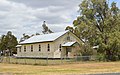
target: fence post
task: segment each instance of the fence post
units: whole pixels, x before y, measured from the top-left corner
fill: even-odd
[[[7,56],[5,56],[5,63],[7,63]]]
[[[23,64],[26,64],[26,60],[24,56],[24,61],[25,63]]]
[[[34,62],[35,66],[37,64],[36,61],[36,56],[35,59],[35,64]]]
[[[23,64],[26,64],[26,54],[25,52],[24,61],[25,63]]]
[[[10,55],[9,57],[9,64],[10,62]]]
[[[62,58],[61,56],[61,65],[63,63]]]
[[[76,55],[75,58],[77,63],[77,59],[78,59]]]
[[[15,58],[16,62],[17,65],[17,58]]]
[[[47,55],[46,64],[47,66],[48,64],[48,57]]]

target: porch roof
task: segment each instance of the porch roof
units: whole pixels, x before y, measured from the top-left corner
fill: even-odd
[[[18,45],[15,47],[21,47],[23,45]]]
[[[76,43],[75,41],[73,42],[68,42],[62,45],[64,47],[69,47]]]

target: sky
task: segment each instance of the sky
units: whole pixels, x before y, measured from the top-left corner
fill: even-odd
[[[47,25],[53,32],[57,32],[64,31],[66,26],[72,26],[72,23],[76,18],[79,15],[78,8],[79,10],[78,6],[81,2],[83,0],[0,0],[0,35],[6,34],[8,30],[9,31],[13,31],[12,32],[19,40],[23,33],[25,33],[31,35],[36,33],[41,33],[42,31],[42,25],[43,21],[46,21]],[[119,6],[120,8],[120,0],[114,0],[110,0],[110,4],[113,1],[118,2],[117,6]]]

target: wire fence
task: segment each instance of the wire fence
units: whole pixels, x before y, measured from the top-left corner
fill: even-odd
[[[62,64],[75,63],[86,61],[98,61],[99,60],[97,56],[76,56],[72,58],[61,58],[57,59],[53,58],[43,58],[45,59],[41,58],[23,58],[9,57],[2,57],[4,56],[0,57],[0,62],[3,63],[19,64],[25,64],[30,65],[28,64],[33,65],[57,65]]]

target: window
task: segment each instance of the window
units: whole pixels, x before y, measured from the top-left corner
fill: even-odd
[[[48,43],[48,51],[50,51],[50,45]]]
[[[24,46],[24,52],[26,52],[26,46]]]
[[[60,52],[62,47],[60,43],[59,48]]]
[[[66,48],[67,52],[71,52],[72,50],[72,49],[68,47]]]
[[[31,45],[31,52],[33,52],[33,45]]]
[[[70,36],[69,37],[68,35],[67,40],[70,41]]]
[[[39,45],[39,51],[41,51],[41,45]]]

